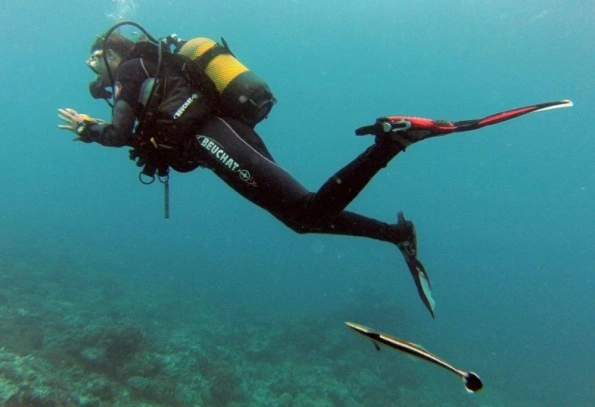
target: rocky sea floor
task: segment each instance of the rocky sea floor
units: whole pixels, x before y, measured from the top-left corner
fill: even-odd
[[[440,373],[438,382],[427,374],[442,370],[422,362],[416,362],[388,350],[380,353],[344,326],[342,320],[332,312],[318,317],[286,316],[275,318],[273,312],[264,318],[246,307],[224,311],[200,292],[186,285],[149,282],[100,270],[74,266],[67,261],[28,260],[21,254],[10,254],[0,257],[0,406],[167,406],[171,407],[194,406],[490,406],[509,405],[494,392],[468,396],[457,378],[448,373]],[[354,303],[353,315],[360,316],[369,311]]]

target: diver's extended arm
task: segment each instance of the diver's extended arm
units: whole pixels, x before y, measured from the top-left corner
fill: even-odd
[[[66,123],[58,126],[62,129],[71,131],[77,134],[77,140],[89,143],[96,142],[104,146],[117,147],[127,146],[131,145],[133,131],[136,119],[133,111],[129,104],[123,100],[118,100],[114,106],[112,123],[107,123],[98,119],[94,119],[85,114],[81,114],[70,108],[63,109],[59,109],[59,118]]]

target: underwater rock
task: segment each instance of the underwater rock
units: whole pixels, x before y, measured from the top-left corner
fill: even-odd
[[[145,397],[149,397],[154,398],[153,389],[155,388],[155,384],[149,379],[144,377],[138,376],[133,376],[128,379],[127,383],[132,391],[137,394]]]
[[[228,362],[223,360],[205,360],[200,365],[200,373],[205,377],[208,382],[208,405],[226,406],[234,403],[241,404],[246,401],[247,395],[242,387],[242,382],[240,377],[234,370],[234,364]]]
[[[115,398],[117,394],[117,390],[113,383],[109,379],[102,375],[95,374],[91,374],[87,380],[86,389],[93,395],[100,399],[109,401]]]
[[[44,360],[30,356],[22,357],[12,354],[0,349],[0,405],[9,407],[18,406],[52,407],[59,406],[67,407],[80,405],[75,398],[73,389],[67,387],[67,382],[63,381],[56,373],[56,369]]]
[[[68,343],[69,353],[75,357],[86,369],[96,372],[102,372],[114,375],[122,375],[122,366],[130,362],[140,351],[145,338],[142,332],[138,329],[133,327],[115,328],[110,328],[103,330],[99,329],[86,334],[79,338],[71,338]]]
[[[79,352],[79,356],[84,365],[92,370],[104,370],[109,368],[109,361],[106,355],[106,350],[101,348],[95,347],[86,347]]]
[[[143,343],[144,337],[143,333],[138,328],[130,327],[124,327],[126,328],[106,332],[102,337],[102,342],[105,346],[107,355],[111,362],[118,364],[129,360],[133,358],[135,354],[139,351]]]
[[[27,354],[32,353],[43,348],[45,343],[45,331],[43,325],[43,318],[39,315],[31,312],[24,308],[3,310],[0,314],[0,344],[12,352],[19,354]]]

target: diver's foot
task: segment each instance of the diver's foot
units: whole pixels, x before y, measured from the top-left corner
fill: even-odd
[[[413,221],[405,220],[403,212],[399,212],[397,215],[398,219],[398,223],[390,226],[395,233],[395,243],[404,256],[409,257],[417,257],[417,242],[415,228]]]
[[[410,130],[411,126],[411,122],[400,117],[385,117],[377,119],[376,126],[378,130],[376,136],[376,140],[377,142],[382,139],[388,139],[399,144],[404,148],[405,148],[416,142],[420,141],[431,135],[432,133],[418,130]]]
[[[432,132],[418,129],[411,130],[412,125],[410,121],[403,117],[396,116],[379,117],[373,125],[361,127],[356,130],[356,135],[365,135],[370,134],[375,136],[376,143],[382,143],[388,141],[397,143],[404,149],[414,143],[434,135]]]

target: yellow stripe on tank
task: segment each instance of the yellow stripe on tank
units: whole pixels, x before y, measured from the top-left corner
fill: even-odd
[[[192,59],[196,59],[213,47],[218,43],[212,40],[207,38],[202,37],[190,40],[184,45],[180,51],[180,53]]]
[[[222,93],[229,83],[239,75],[249,70],[249,69],[242,64],[234,57],[228,54],[223,54],[217,56],[210,62],[205,70],[207,74],[215,84],[218,91]]]

